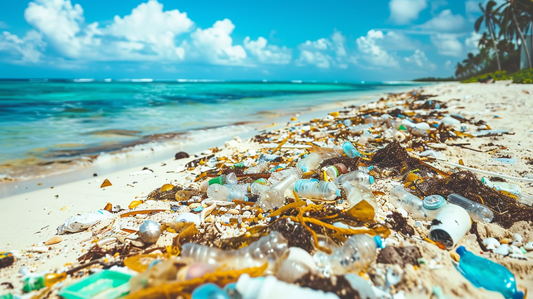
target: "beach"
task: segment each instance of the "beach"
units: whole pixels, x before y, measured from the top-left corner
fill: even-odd
[[[1,199],[3,223],[0,238],[0,251],[12,251],[17,259],[14,265],[0,270],[0,282],[11,282],[17,290],[21,287],[19,269],[23,266],[33,272],[54,271],[75,266],[77,258],[88,252],[100,236],[97,229],[62,235],[62,242],[45,247],[44,242],[55,236],[59,225],[72,216],[103,209],[108,204],[126,209],[133,201],[145,200],[137,209],[162,209],[166,215],[139,216],[130,221],[127,226],[136,226],[147,218],[158,220],[174,217],[183,205],[176,201],[146,200],[149,194],[167,184],[186,187],[204,181],[196,178],[208,168],[185,166],[190,162],[205,156],[251,158],[263,150],[271,150],[282,144],[287,132],[273,131],[279,136],[266,143],[254,142],[250,138],[261,133],[282,128],[286,125],[295,127],[314,118],[339,117],[338,111],[348,110],[346,106],[376,105],[380,104],[336,100],[311,111],[296,111],[296,107],[274,119],[264,119],[239,133],[225,132],[218,138],[206,143],[206,147],[187,151],[189,158],[174,159],[175,147],[165,152],[167,156],[155,161],[139,154],[135,166],[114,171],[86,171],[84,177],[64,183],[56,179],[34,179],[30,187],[21,182],[21,188],[29,187],[30,192],[13,192]],[[488,136],[473,137],[469,132],[475,132],[476,125],[468,124],[462,137],[443,141],[433,148],[440,155],[438,159],[424,160],[441,171],[453,173],[463,170],[449,163],[526,180],[505,180],[520,187],[523,194],[533,194],[533,116],[531,116],[533,87],[499,81],[493,84],[478,84],[442,83],[415,88],[403,86],[398,92],[397,103],[408,98],[400,96],[408,89],[424,95],[434,95],[428,99],[446,103],[446,114],[460,114],[464,119],[484,120],[491,130],[505,130]],[[407,215],[407,223],[415,229],[415,236],[407,237],[391,228],[391,233],[385,240],[390,247],[414,246],[418,248],[426,264],[393,266],[403,272],[401,282],[392,287],[394,293],[404,292],[405,298],[430,298],[438,285],[447,298],[503,298],[501,294],[476,288],[454,268],[450,251],[441,249],[427,240],[429,222],[419,223]],[[523,244],[533,241],[533,222],[519,219],[507,227],[494,223],[477,223],[477,234],[469,232],[457,243],[478,254],[482,251],[475,237],[513,240],[514,233],[523,237]],[[523,258],[514,258],[485,251],[482,256],[505,266],[514,274],[521,291],[533,292],[533,251],[522,253]],[[374,192],[377,201],[376,218],[384,227],[388,227],[385,219],[394,209],[390,193],[392,188],[404,183],[392,177],[380,176],[370,188]],[[414,143],[401,143],[412,157],[423,158]],[[383,276],[383,263],[368,270],[367,278]],[[165,232],[157,244],[161,246],[171,246],[173,234]],[[364,99],[376,99],[387,96],[374,94]],[[474,172],[477,178],[494,176]],[[112,185],[101,188],[103,181],[108,180]],[[279,154],[288,148],[279,147]],[[70,277],[64,283],[76,281]],[[99,229],[108,225],[100,223]],[[211,206],[204,203],[204,209]]]

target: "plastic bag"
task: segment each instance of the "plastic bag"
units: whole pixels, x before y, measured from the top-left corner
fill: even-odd
[[[105,210],[100,210],[80,215],[74,216],[68,219],[61,225],[57,229],[57,234],[63,234],[67,232],[78,232],[86,229],[97,223],[102,220],[109,218],[112,214]]]

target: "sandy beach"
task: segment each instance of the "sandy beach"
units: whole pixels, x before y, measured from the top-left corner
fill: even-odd
[[[20,290],[22,274],[17,274],[22,265],[33,272],[65,270],[78,264],[77,258],[86,253],[102,235],[99,230],[110,225],[103,222],[88,230],[61,235],[63,241],[45,247],[44,242],[55,236],[59,225],[72,216],[102,209],[108,204],[126,209],[134,200],[146,201],[134,209],[161,209],[167,212],[136,217],[121,224],[136,227],[147,218],[159,221],[171,219],[188,208],[177,201],[162,201],[146,200],[150,193],[166,184],[185,187],[202,183],[196,178],[208,168],[185,166],[191,161],[214,154],[218,157],[237,157],[244,159],[269,148],[263,143],[254,142],[237,135],[211,148],[188,153],[191,157],[176,160],[171,156],[158,162],[62,184],[45,181],[39,190],[14,195],[2,199],[2,229],[0,233],[0,251],[11,251],[18,260],[11,266],[0,270],[0,282],[11,282],[15,288],[14,294]],[[491,130],[507,130],[509,133],[475,137],[469,134],[477,128],[470,123],[463,137],[452,140],[445,140],[433,148],[440,155],[438,160],[424,158],[426,162],[444,172],[453,173],[463,170],[452,165],[454,164],[522,179],[505,181],[520,187],[523,194],[533,194],[533,115],[533,86],[512,84],[507,81],[499,81],[493,84],[479,84],[441,83],[424,87],[415,91],[447,104],[446,113],[459,114],[466,119],[484,120]],[[385,240],[392,247],[416,246],[427,264],[392,266],[403,274],[401,281],[392,288],[392,294],[404,293],[405,298],[434,298],[435,287],[439,286],[446,298],[503,298],[501,294],[476,288],[455,269],[450,253],[456,250],[444,250],[426,240],[432,221],[418,221],[407,215],[407,223],[414,228],[415,236],[407,236],[392,229],[386,220],[395,209],[390,192],[392,188],[403,183],[396,177],[376,176],[376,182],[369,187],[377,197],[376,220],[392,232]],[[515,276],[520,290],[533,292],[533,251],[524,252],[521,259],[501,255],[482,250],[476,238],[513,239],[513,234],[520,234],[524,243],[533,242],[533,221],[518,220],[507,228],[497,223],[477,223],[477,235],[469,231],[458,243],[474,253],[506,266]],[[366,276],[377,284],[386,268],[383,263],[373,263]],[[332,104],[320,110],[321,118],[332,112],[339,111],[354,103],[345,102]],[[302,116],[291,120],[292,115],[287,115],[278,122],[294,127],[299,123],[310,120],[310,116]],[[174,234],[165,231],[156,245],[161,246],[171,245]],[[420,150],[413,143],[405,142],[402,147],[411,149],[409,155],[420,158],[419,154],[430,147]],[[268,142],[275,147],[283,141],[281,137]],[[473,172],[477,178],[494,176]],[[111,186],[100,188],[104,180],[109,180]],[[63,284],[73,283],[75,278],[68,278]],[[57,291],[61,285],[55,285],[53,290]],[[288,148],[280,148],[282,155]],[[211,205],[203,203],[204,210]],[[0,294],[5,293],[7,289],[0,289]],[[407,98],[398,96],[397,101]],[[377,104],[365,104],[373,107]]]

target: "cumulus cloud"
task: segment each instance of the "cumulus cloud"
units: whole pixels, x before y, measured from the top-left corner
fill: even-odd
[[[307,40],[306,42],[299,45],[298,48],[300,52],[299,57],[296,61],[297,65],[313,65],[320,68],[328,68],[332,65],[336,67],[343,68],[347,67],[346,61],[349,59],[346,48],[346,39],[340,31],[336,31],[328,38],[322,38],[315,41],[311,41]]]
[[[389,2],[390,16],[390,20],[397,24],[406,24],[417,19],[418,19],[419,13],[427,7],[427,0],[392,0]]]
[[[42,50],[46,45],[42,38],[41,34],[34,30],[30,30],[23,38],[19,38],[19,37],[8,32],[4,32],[0,37],[0,53],[7,53],[13,56],[15,63],[35,63],[39,62],[42,56]]]
[[[408,57],[405,57],[404,60],[409,63],[415,64],[419,67],[428,67],[433,69],[437,67],[429,61],[424,52],[421,51],[417,49],[413,55]]]
[[[369,30],[366,36],[359,37],[356,41],[358,49],[361,54],[359,58],[363,59],[367,63],[372,66],[383,67],[398,67],[399,65],[395,58],[393,57],[386,51],[377,44],[384,39],[384,35],[382,31],[377,30]]]
[[[239,45],[233,46],[233,41],[230,35],[236,26],[228,19],[223,19],[225,20],[215,22],[213,26],[207,29],[198,29],[191,34],[192,46],[191,57],[203,60],[216,64],[235,64],[240,62],[246,58],[246,53],[243,47]]]
[[[462,15],[454,15],[450,9],[446,9],[425,23],[419,26],[421,28],[427,30],[439,32],[455,32],[464,29],[465,25],[465,21]]]
[[[256,41],[250,39],[250,37],[246,37],[243,44],[245,49],[254,57],[261,63],[268,64],[287,64],[291,62],[292,56],[291,50],[284,47],[280,47],[273,45],[268,45],[268,41],[264,38],[260,36]]]
[[[482,35],[474,31],[472,32],[471,32],[469,36],[467,36],[465,40],[465,44],[467,51],[471,52],[476,53],[479,51],[478,45],[479,41],[482,36]]]
[[[431,41],[437,49],[439,54],[448,56],[461,57],[463,54],[463,48],[462,44],[458,40],[456,34],[436,34],[430,37]]]
[[[465,10],[468,21],[473,22],[474,22],[481,13],[481,12],[478,5],[479,2],[478,1],[474,1],[470,0],[465,2]]]
[[[387,50],[395,51],[406,50],[415,50],[421,47],[421,43],[420,42],[409,37],[404,34],[404,33],[396,31],[389,31],[384,34],[383,39],[376,40],[376,42],[382,49]]]

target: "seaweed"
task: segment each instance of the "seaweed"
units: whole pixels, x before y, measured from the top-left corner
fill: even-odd
[[[333,276],[328,278],[311,273],[307,273],[296,281],[295,280],[295,284],[304,287],[310,288],[316,290],[321,290],[328,293],[332,293],[336,294],[339,298],[344,299],[362,299],[358,290],[353,289],[351,283],[343,276]]]

